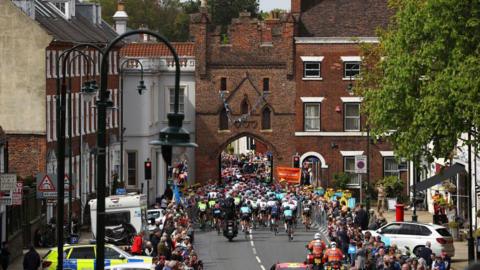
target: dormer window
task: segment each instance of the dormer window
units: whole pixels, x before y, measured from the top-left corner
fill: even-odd
[[[66,13],[66,4],[68,3],[53,3],[56,8],[64,14]]]
[[[72,5],[71,0],[63,0],[63,2],[59,1],[53,2],[53,1],[49,3],[57,10],[59,14],[63,15],[66,19],[70,19],[72,15],[71,6]],[[74,3],[73,4],[74,6]]]

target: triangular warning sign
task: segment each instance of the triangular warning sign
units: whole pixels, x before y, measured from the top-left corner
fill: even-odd
[[[68,174],[65,174],[64,181],[64,187],[65,191],[69,191],[70,188],[72,188],[72,191],[74,187],[70,185],[70,178]]]
[[[43,192],[55,192],[55,187],[52,181],[48,175],[45,175],[42,180],[38,186],[38,191]]]

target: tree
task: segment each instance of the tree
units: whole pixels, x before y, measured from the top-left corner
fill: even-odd
[[[231,23],[232,18],[238,18],[240,12],[247,11],[251,13],[251,16],[258,17],[259,15],[259,5],[258,0],[209,0],[208,3],[208,7],[210,12],[212,16],[212,22],[216,25],[220,25],[224,29]]]
[[[480,123],[480,52],[480,2],[475,0],[393,0],[389,2],[396,12],[388,29],[380,34],[380,44],[363,46],[362,80],[358,80],[354,91],[364,96],[364,110],[373,135],[388,136],[399,156],[418,161],[418,156],[422,155],[430,161],[434,158],[445,158],[450,156],[462,134],[477,128]],[[478,143],[478,137],[474,141],[469,143]]]

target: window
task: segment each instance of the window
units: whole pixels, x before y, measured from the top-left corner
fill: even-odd
[[[321,76],[321,62],[304,62],[304,78],[320,78]]]
[[[264,92],[268,92],[269,90],[269,78],[264,78],[263,81],[263,90]]]
[[[361,62],[357,61],[346,61],[348,62],[344,62],[344,78],[352,78],[360,74],[360,66]]]
[[[222,130],[228,130],[229,127],[228,126],[229,121],[227,113],[225,109],[226,108],[223,108],[220,114],[219,118],[219,129]]]
[[[443,228],[435,230],[442,236],[445,237],[452,237],[452,236],[448,230]]]
[[[384,177],[390,176],[394,176],[399,177],[399,174],[398,163],[394,157],[384,157],[383,162],[383,173]]]
[[[394,223],[387,226],[382,229],[382,234],[397,234],[400,230],[401,225],[399,224]]]
[[[255,150],[256,146],[255,147],[255,142],[254,138],[250,137],[246,137],[246,141],[247,147],[246,145],[247,150]]]
[[[271,112],[269,108],[267,107],[263,110],[262,115],[262,128],[263,130],[267,130],[271,129],[271,121],[270,116],[271,118]]]
[[[137,153],[132,151],[130,152],[127,151],[127,170],[128,170],[127,174],[128,178],[127,185],[132,186],[136,186],[137,184]]]
[[[401,224],[401,228],[398,234],[407,235],[418,235],[419,233],[419,226],[411,224]]]
[[[106,222],[106,226],[117,226],[122,224],[126,224],[130,223],[130,212],[126,211],[122,212],[109,212],[105,213],[106,219],[105,217]]]
[[[4,161],[5,157],[4,152],[5,150],[4,145],[0,145],[0,173],[4,173],[5,165],[5,159]]]
[[[220,90],[223,91],[227,91],[227,78],[223,77],[221,79]]]
[[[246,99],[244,99],[241,104],[241,114],[248,114],[249,112],[249,107],[248,103]]]
[[[105,254],[104,252],[105,259],[120,259],[120,255],[122,255],[114,249],[109,247],[106,247],[105,250]]]
[[[66,3],[54,3],[55,7],[63,13],[65,14],[66,12]]]
[[[179,106],[178,108],[180,113],[184,114],[185,112],[185,90],[184,88],[180,88],[179,91]],[[169,112],[172,113],[174,112],[175,94],[175,88],[170,88],[169,91]]]
[[[305,103],[304,106],[304,131],[320,131],[320,103]]]
[[[70,254],[69,259],[94,259],[95,257],[95,255],[93,247],[77,247],[73,248]]]
[[[345,103],[344,106],[345,107],[344,112],[344,127],[345,131],[360,131],[360,104],[358,103]]]
[[[360,186],[361,182],[361,174],[355,173],[355,157],[353,156],[348,156],[344,157],[344,172],[348,174],[350,177],[350,181],[349,185],[356,186]]]

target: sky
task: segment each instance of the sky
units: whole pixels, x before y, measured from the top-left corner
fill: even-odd
[[[260,0],[260,10],[265,11],[269,11],[273,9],[278,8],[288,10],[290,10],[290,4],[291,0]]]

